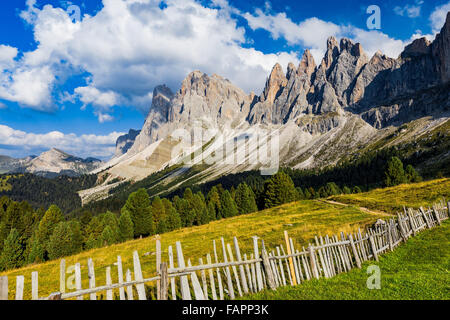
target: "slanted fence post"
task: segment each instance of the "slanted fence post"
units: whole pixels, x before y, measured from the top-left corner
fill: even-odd
[[[317,279],[319,279],[319,275],[318,271],[317,266],[315,255],[314,248],[310,245],[308,249],[309,250],[310,258],[310,262],[312,273],[313,276]]]
[[[168,271],[168,267],[167,263],[163,262],[160,266],[160,278],[161,276],[160,283],[160,288],[159,299],[162,300],[168,300],[168,290],[169,284]]]
[[[189,287],[188,278],[186,275],[182,275],[181,277],[180,275],[180,285],[181,283],[180,289],[182,297],[182,300],[192,300],[191,295]],[[180,268],[184,268],[186,267],[184,258],[182,250],[181,243],[180,242],[176,242],[176,246],[178,263],[178,267]]]
[[[432,226],[423,208],[424,207],[420,207],[420,209],[419,209],[427,225],[428,229],[431,229],[432,227]]]
[[[89,287],[90,289],[94,289],[96,286],[95,274],[94,265],[92,258],[89,258],[88,261],[88,269]],[[90,300],[96,300],[97,298],[97,297],[96,293],[91,293],[90,296]]]
[[[436,220],[439,226],[441,226],[441,224],[442,224],[440,219],[439,214],[435,206],[433,206],[433,210],[432,208],[434,214],[436,218]]]
[[[275,280],[274,276],[270,263],[268,255],[265,249],[263,249],[262,252],[262,256],[263,264],[266,275],[267,280],[269,287],[271,290],[275,290],[276,288]]]
[[[118,276],[118,283],[121,284],[123,283],[123,269],[121,256],[118,256],[117,258]],[[120,287],[119,290],[119,294],[120,300],[125,300],[125,291],[124,287]]]
[[[377,261],[379,261],[377,251],[374,240],[372,235],[370,235],[369,238],[369,240],[371,247],[374,258]]]
[[[353,239],[352,234],[349,234],[349,239],[350,243],[355,259],[357,267],[361,269],[361,261],[358,253]]]
[[[1,276],[0,279],[0,300],[3,301],[8,300],[8,277],[6,276]]]
[[[287,249],[287,253],[289,256],[288,260],[289,262],[289,266],[290,272],[294,286],[297,285],[297,281],[296,279],[293,261],[293,259],[290,255],[292,254],[289,238],[287,231],[284,231],[285,240]]]
[[[136,281],[143,281],[143,276],[138,253],[139,252],[135,251],[133,252],[134,268],[134,276]],[[146,300],[145,286],[144,283],[140,283],[135,285],[138,293],[138,299],[141,300]]]

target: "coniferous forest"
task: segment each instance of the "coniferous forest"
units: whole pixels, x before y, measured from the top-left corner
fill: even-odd
[[[417,182],[422,179],[411,165],[404,166],[400,158],[393,156],[386,160],[380,156],[367,163],[363,162],[361,166],[366,166],[372,170],[363,170],[345,166],[320,172],[312,172],[287,169],[280,170],[275,176],[265,178],[252,172],[223,177],[215,182],[181,190],[165,197],[151,197],[145,188],[141,188],[129,194],[123,203],[116,199],[100,202],[107,208],[88,206],[70,211],[72,203],[68,200],[58,202],[57,197],[66,197],[62,193],[80,188],[93,182],[91,175],[80,178],[60,178],[48,183],[49,188],[53,187],[56,193],[45,200],[57,203],[46,206],[47,202],[43,202],[38,206],[32,206],[40,199],[36,196],[29,201],[13,200],[15,193],[9,190],[10,196],[5,195],[0,198],[0,270],[12,269],[28,264],[46,261],[77,253],[81,251],[105,246],[141,237],[164,233],[184,227],[203,225],[213,221],[250,213],[299,200],[320,198],[340,194],[358,193],[375,186],[392,186],[404,183]],[[30,194],[37,185],[35,181],[28,186]],[[121,206],[116,210],[111,210],[106,207],[112,204]],[[66,183],[66,189],[57,189],[57,185],[62,182]],[[344,185],[341,181],[354,181],[353,185]],[[363,172],[376,173],[370,176],[364,176]],[[361,172],[358,176],[353,170]]]

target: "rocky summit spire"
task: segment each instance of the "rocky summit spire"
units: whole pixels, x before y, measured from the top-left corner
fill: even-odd
[[[335,37],[332,36],[327,39],[327,50],[323,59],[324,65],[326,69],[327,70],[332,66],[333,62],[339,54],[339,50],[338,43]]]
[[[441,81],[444,83],[450,81],[450,12],[447,13],[446,21],[441,31],[437,36],[432,46],[432,53],[435,60],[437,60],[438,69],[440,73],[441,77]]]
[[[280,64],[276,63],[272,70],[272,71],[267,81],[263,94],[261,98],[261,102],[267,102],[271,104],[273,103],[279,91],[287,85],[287,79],[284,73]]]
[[[316,65],[313,57],[308,49],[307,48],[304,52],[298,68],[297,73],[298,75],[307,74],[305,75],[311,76],[312,74],[315,70],[316,69]]]

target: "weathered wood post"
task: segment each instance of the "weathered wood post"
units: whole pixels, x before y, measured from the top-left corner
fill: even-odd
[[[180,275],[180,289],[182,297],[182,300],[191,300],[191,295],[189,287],[188,278],[186,275],[182,275],[181,277]],[[180,268],[184,268],[186,267],[184,258],[181,245],[181,242],[177,241],[179,242],[176,242],[176,247],[178,263],[178,267]]]
[[[420,207],[420,209],[419,209],[427,225],[428,229],[431,229],[432,227],[432,226],[423,208],[424,207]]]
[[[37,300],[39,299],[38,292],[38,272],[34,271],[36,272],[32,272],[32,300]]]
[[[16,296],[15,300],[23,300],[24,282],[24,276],[17,276],[16,279]]]
[[[65,293],[65,288],[66,282],[65,278],[66,274],[66,264],[65,259],[61,259],[60,264],[60,292],[61,294]]]
[[[398,220],[398,224],[400,232],[401,235],[404,242],[408,241],[407,240],[407,236],[405,231],[403,227],[402,217],[401,217],[400,213],[397,213]]]
[[[263,283],[261,270],[261,266],[260,262],[256,262],[255,264],[256,268],[256,274],[258,290],[259,291],[263,290]],[[256,260],[260,259],[260,256],[258,246],[258,237],[254,236],[253,238],[254,248],[254,259]]]
[[[276,288],[275,280],[270,263],[268,255],[265,249],[263,249],[262,252],[262,256],[263,264],[266,275],[267,280],[269,287],[271,290],[275,290]]]
[[[310,263],[312,275],[317,279],[319,279],[319,275],[317,267],[316,259],[314,250],[313,246],[310,245],[308,248],[309,253],[310,257]]]
[[[297,281],[296,279],[294,266],[293,262],[293,258],[289,255],[292,255],[292,252],[289,239],[288,232],[286,231],[284,231],[285,240],[287,249],[287,252],[290,257],[288,259],[289,263],[289,267],[291,274],[294,287],[296,284],[297,286]]]
[[[118,276],[118,283],[121,284],[123,283],[123,269],[121,256],[118,256],[117,258]],[[125,300],[125,291],[124,287],[120,287],[119,290],[119,294],[120,300]]]
[[[82,290],[81,270],[81,266],[80,263],[76,263],[75,266],[75,278],[76,290],[78,291]],[[77,296],[77,300],[83,300],[83,296],[79,296],[78,298]]]
[[[143,281],[143,277],[139,256],[137,251],[133,251],[134,273],[134,277],[136,281]],[[144,283],[138,283],[140,284],[136,284],[136,287],[138,295],[138,299],[141,300],[146,300],[145,286]]]
[[[447,203],[447,213],[450,218],[450,201],[448,202]]]
[[[440,219],[439,214],[436,208],[433,205],[433,209],[432,209],[434,214],[436,218],[436,220],[439,226],[443,225],[442,224]]]
[[[92,258],[89,258],[88,261],[88,269],[89,287],[90,289],[94,289],[96,285],[95,274],[94,264]],[[97,298],[96,293],[91,293],[90,296],[90,300],[96,300]]]
[[[349,238],[350,243],[353,253],[357,267],[361,269],[361,261],[355,245],[352,234],[349,234],[348,238]]]
[[[160,236],[158,235],[156,235],[156,271],[158,275],[160,275],[161,259],[161,247]],[[160,280],[158,280],[156,281],[157,287],[157,300],[160,300]]]
[[[369,235],[369,240],[373,254],[375,260],[378,261],[379,261],[377,251],[374,240],[372,234],[370,237]]]
[[[59,292],[55,293],[52,293],[47,299],[47,300],[54,301],[58,300],[62,300],[61,298],[62,294]]]
[[[112,284],[111,272],[111,268],[109,265],[106,269],[106,284],[107,286],[111,286]],[[110,300],[109,301],[113,300],[113,291],[114,290],[110,289],[106,291],[106,300]]]
[[[3,301],[8,300],[8,278],[7,276],[3,276],[1,277],[0,278],[0,301]]]
[[[392,253],[393,250],[393,239],[392,228],[392,224],[389,222],[388,221],[386,225],[387,227],[387,232],[389,248]]]
[[[169,282],[168,271],[168,267],[167,263],[163,262],[160,266],[160,275],[161,279],[160,280],[160,286],[159,299],[162,300],[168,300],[168,292]]]

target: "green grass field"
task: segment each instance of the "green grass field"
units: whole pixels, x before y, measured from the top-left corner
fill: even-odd
[[[333,278],[307,281],[295,287],[283,287],[273,291],[268,290],[247,297],[244,299],[297,300],[373,300],[390,299],[395,300],[399,299],[406,300],[412,299],[441,300],[450,300],[450,250],[449,246],[450,232],[450,223],[448,219],[442,226],[431,230],[427,230],[403,244],[394,251],[381,256],[379,262],[369,261],[363,264],[362,269],[354,269],[348,273],[339,275]],[[381,289],[367,289],[367,282],[369,275],[366,271],[370,265],[376,265],[380,267],[381,275]]]
[[[435,202],[440,201],[444,196],[446,201],[450,201],[450,178],[411,184],[407,184],[389,188],[381,189],[376,189],[366,193],[346,195],[342,195],[330,197],[331,200],[347,204],[351,204],[371,209],[384,211],[393,214],[399,211],[403,211],[403,206],[415,208],[431,206]]]
[[[393,195],[404,195],[401,201],[407,201],[409,192],[413,193],[412,206],[418,203],[430,204],[441,196],[449,194],[450,184],[448,180],[439,180],[413,185],[403,186],[356,195],[349,205],[332,204],[317,200],[307,200],[289,204],[251,214],[214,222],[207,225],[183,229],[161,235],[163,261],[168,261],[168,246],[175,246],[176,241],[181,241],[185,260],[190,259],[194,265],[198,263],[198,258],[205,257],[207,253],[213,253],[212,241],[223,237],[227,243],[231,243],[233,236],[238,238],[242,254],[252,252],[252,236],[257,236],[263,239],[268,248],[284,243],[283,231],[287,230],[294,241],[295,245],[306,245],[316,235],[331,235],[342,231],[347,232],[354,231],[359,227],[363,228],[381,218],[386,218],[386,213],[362,210],[358,207],[367,206],[366,201],[373,203],[373,209],[385,209],[381,204],[379,208],[372,193],[376,193],[381,203]],[[104,285],[106,267],[111,266],[114,282],[118,281],[116,273],[117,268],[113,265],[117,260],[117,255],[121,255],[125,270],[129,268],[133,271],[132,254],[135,249],[139,251],[144,277],[149,277],[155,275],[155,238],[151,237],[84,252],[66,259],[66,266],[80,262],[84,289],[88,287],[87,266],[87,259],[92,258],[95,266],[96,280],[96,285]],[[59,291],[59,260],[37,265],[34,265],[0,274],[10,276],[10,283],[15,283],[15,275],[25,275],[25,299],[29,299],[31,295],[31,271],[39,271],[39,296],[47,296],[53,292]],[[430,197],[429,192],[418,192],[422,189],[432,189],[434,199]],[[11,299],[14,295],[15,286],[11,284],[10,289]],[[439,191],[434,191],[435,186],[439,186]],[[339,202],[347,201],[344,196]]]

